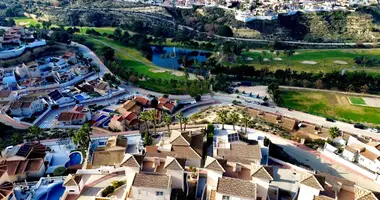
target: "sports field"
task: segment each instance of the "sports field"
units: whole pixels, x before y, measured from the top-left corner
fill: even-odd
[[[302,91],[284,90],[283,89],[282,94],[284,101],[284,107],[290,108],[301,111],[321,116],[333,118],[339,120],[346,121],[354,123],[358,122],[363,123],[380,125],[380,108],[365,106],[359,105],[364,102],[363,98],[354,98],[354,103],[355,101],[358,105],[352,105],[349,100],[350,97],[345,95],[327,92]],[[380,99],[376,100],[380,101]]]
[[[364,99],[360,97],[348,97],[351,103],[351,104],[356,105],[366,105],[366,103]]]
[[[295,70],[317,73],[321,71],[324,72],[330,72],[336,70],[340,71],[344,69],[348,71],[359,70],[363,70],[373,74],[380,74],[380,69],[377,67],[365,67],[359,66],[354,62],[354,58],[361,56],[367,56],[371,58],[375,58],[380,59],[380,49],[334,49],[328,50],[321,49],[319,50],[296,50],[294,55],[287,57],[282,50],[278,56],[277,56],[276,52],[271,52],[264,49],[265,53],[262,53],[262,50],[253,50],[244,52],[241,54],[249,57],[247,63],[255,66],[255,68],[260,68],[267,67],[272,70],[283,69],[289,68]],[[260,56],[264,59],[261,63],[259,59]]]

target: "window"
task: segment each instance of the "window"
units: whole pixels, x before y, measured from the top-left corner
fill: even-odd
[[[138,191],[139,195],[145,195],[146,197],[147,193],[145,190],[140,190]]]
[[[230,200],[230,196],[223,195],[222,200]]]
[[[68,191],[71,192],[71,193],[76,191],[74,190],[71,189],[71,190]]]
[[[161,191],[156,191],[156,196],[163,196],[163,192]]]

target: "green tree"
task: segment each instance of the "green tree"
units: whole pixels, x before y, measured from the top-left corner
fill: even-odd
[[[227,37],[231,37],[233,36],[233,32],[231,28],[229,26],[225,25],[221,25],[220,27],[219,25],[218,31],[218,35]]]
[[[180,129],[182,132],[182,121],[184,117],[184,116],[182,112],[178,112],[177,114],[176,112],[175,118],[179,121],[180,125]]]
[[[239,122],[240,117],[238,113],[234,112],[233,112],[229,114],[229,119],[233,126],[233,130],[235,130],[235,124]]]
[[[109,47],[104,47],[102,50],[104,59],[107,61],[113,61],[114,59],[115,52],[114,49],[113,49]]]
[[[182,121],[183,121],[184,127],[184,131],[186,131],[186,127],[189,121],[189,118],[185,117],[184,117]]]
[[[172,116],[168,114],[165,114],[164,117],[164,121],[166,125],[168,130],[168,134],[170,135],[171,134],[170,130],[170,126],[172,123]]]
[[[226,123],[228,115],[228,111],[226,110],[222,110],[218,112],[218,117],[219,119],[222,124],[222,128],[224,131],[225,127],[224,129],[224,124]]]
[[[149,128],[148,121],[151,119],[149,119],[150,117],[148,111],[144,111],[140,113],[139,118],[139,119],[145,123],[146,129],[145,131],[149,133]]]
[[[29,133],[37,138],[38,143],[40,143],[40,135],[41,131],[40,127],[36,126],[31,126],[28,131],[28,133]]]
[[[149,121],[151,121],[153,125],[154,129],[154,135],[156,135],[156,129],[157,115],[157,111],[154,109],[147,111],[148,113],[148,117]]]
[[[332,139],[336,138],[336,137],[340,136],[340,131],[338,127],[333,127],[329,128],[329,135],[331,138]]]
[[[245,132],[247,135],[247,130],[248,124],[250,121],[250,116],[245,112],[244,111],[242,118],[239,120],[244,124],[245,128]]]
[[[76,146],[80,149],[83,155],[87,154],[86,153],[87,148],[88,149],[90,141],[91,126],[87,123],[85,123],[76,133],[73,137],[73,141]]]
[[[116,28],[113,33],[114,39],[120,41],[122,37],[123,33],[121,29],[120,28]]]

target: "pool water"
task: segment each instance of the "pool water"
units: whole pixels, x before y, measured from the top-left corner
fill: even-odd
[[[81,164],[82,160],[82,156],[80,152],[73,152],[71,155],[70,153],[69,160],[70,158],[69,162],[67,162],[65,166],[66,168],[73,165]]]
[[[62,196],[65,190],[65,187],[62,186],[62,184],[58,184],[54,186],[50,189],[50,191],[43,194],[38,200],[59,200]]]
[[[79,101],[81,101],[86,100],[84,99],[86,98],[81,95],[76,95],[75,98]]]
[[[48,200],[59,200],[62,196],[65,190],[65,186],[64,188],[63,186],[59,184],[60,185],[58,185],[53,188],[52,189],[49,193],[49,195],[47,199]]]
[[[196,196],[197,198],[201,198],[203,193],[204,188],[207,182],[207,178],[205,177],[199,177],[197,188],[197,192]]]
[[[203,54],[207,52],[208,51],[194,50],[182,48],[164,47],[162,48],[163,52],[159,52],[155,51],[156,47],[152,47],[153,51],[152,59],[152,63],[161,67],[167,68],[170,69],[177,69],[181,66],[180,65],[177,60],[181,60],[183,56],[187,56],[187,59],[196,59],[199,63],[207,61],[207,57]],[[168,55],[173,54],[175,50],[175,56],[173,57],[171,56],[165,57],[162,55]],[[199,53],[195,55],[191,55],[191,52],[197,52]],[[190,68],[189,68],[190,73],[194,69]]]

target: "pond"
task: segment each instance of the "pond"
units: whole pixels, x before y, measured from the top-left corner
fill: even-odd
[[[152,46],[153,55],[152,56],[152,63],[153,63],[158,66],[170,69],[176,70],[182,68],[183,70],[183,63],[184,59],[183,58],[185,55],[186,59],[186,66],[191,73],[194,69],[193,66],[197,63],[201,63],[206,61],[209,56],[211,56],[211,52],[200,50],[196,50],[183,48],[173,47],[164,47]]]

